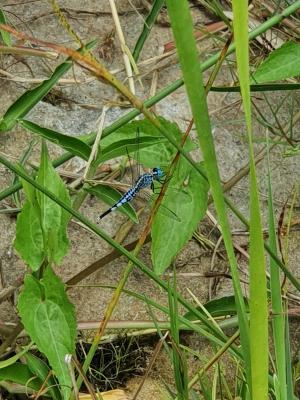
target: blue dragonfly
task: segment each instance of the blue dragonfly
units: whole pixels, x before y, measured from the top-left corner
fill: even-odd
[[[154,181],[157,181],[162,184],[163,182],[164,173],[160,167],[155,167],[151,172],[142,174],[136,181],[134,185],[120,198],[121,199],[97,218],[100,220],[110,213],[116,210],[116,209],[133,200],[139,192],[143,189],[150,187],[154,193]]]
[[[133,176],[137,177],[136,179],[132,179],[133,184],[113,205],[98,217],[98,221],[102,220],[104,217],[126,204],[130,202],[139,194],[139,197],[143,197],[139,193],[144,189],[150,188],[155,195],[155,190],[154,190],[156,182],[163,184],[165,179],[165,174],[162,168],[157,166],[151,170],[151,172],[144,173],[140,173],[141,164],[140,161],[140,150],[139,146],[133,158],[136,160],[135,167],[134,169],[132,165],[131,166],[129,153],[127,152],[131,170]],[[161,203],[158,212],[162,213],[169,217],[178,221],[180,221],[180,219],[173,210]],[[176,199],[178,195],[185,195],[184,200],[185,202],[189,201],[189,196],[182,189],[174,188],[169,188],[173,193],[176,192]],[[135,140],[138,145],[140,141],[140,131],[139,127],[137,127]],[[169,196],[166,193],[165,196]]]

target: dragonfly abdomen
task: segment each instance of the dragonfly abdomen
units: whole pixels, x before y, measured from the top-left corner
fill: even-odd
[[[98,217],[101,219],[113,211],[120,207],[126,203],[131,201],[137,194],[139,191],[152,185],[153,181],[155,178],[152,173],[146,173],[142,175],[141,175],[133,187],[128,190],[120,199],[119,201],[106,211]]]

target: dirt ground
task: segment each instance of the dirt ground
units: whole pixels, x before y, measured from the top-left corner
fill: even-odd
[[[43,126],[74,136],[87,133],[94,130],[103,106],[116,97],[115,90],[94,79],[85,84],[78,85],[74,80],[85,80],[90,77],[76,65],[64,78],[69,78],[73,83],[62,82],[53,93],[37,105],[27,118]],[[239,94],[225,94],[210,92],[208,100],[222,180],[226,181],[236,174],[248,161],[246,136]],[[71,26],[84,42],[97,38],[98,43],[94,54],[112,71],[123,67],[123,59],[118,39],[110,35],[114,29],[108,0],[80,2],[79,0],[59,2]],[[190,291],[202,302],[207,301],[211,293],[216,298],[231,293],[231,282],[223,279],[213,282],[202,275],[212,270],[219,272],[228,272],[228,262],[221,257],[224,253],[222,244],[212,266],[212,251],[192,238],[174,262],[178,275],[178,288],[186,298],[191,299]],[[47,41],[77,47],[57,18],[48,1],[0,1],[1,6],[6,13],[8,22],[18,30]],[[101,285],[116,285],[126,263],[125,258],[117,258],[80,282],[81,287],[75,287],[69,290],[70,299],[76,305],[78,322],[100,321],[112,295],[112,291],[98,287]],[[45,79],[59,62],[15,56],[2,55],[0,59],[0,88],[1,92],[0,115],[27,89],[34,86],[33,78]],[[72,221],[69,226],[70,249],[61,266],[56,268],[56,272],[66,281],[111,251],[108,244]],[[18,286],[27,268],[16,254],[12,246],[15,233],[15,216],[0,213],[0,260],[2,287]],[[271,154],[271,164],[277,217],[286,201],[290,201],[292,189],[299,179],[300,157],[282,158],[283,147],[277,146]],[[132,50],[143,26],[143,19],[147,14],[142,1],[117,0],[116,4],[127,45]],[[156,113],[178,124],[182,130],[186,128],[191,115],[184,89],[180,88],[158,104],[155,108]],[[0,151],[12,160],[18,160],[32,137],[19,126],[11,131],[0,135]],[[141,55],[141,62],[161,54],[163,46],[173,40],[170,28],[163,20],[155,25]],[[113,316],[114,320],[151,320],[147,305],[123,294]],[[162,380],[172,383],[172,372],[170,366],[160,360],[148,381],[149,388],[140,393],[139,399],[159,398],[164,391]],[[127,288],[150,297],[163,304],[167,303],[166,295],[136,268],[128,280]],[[180,71],[175,57],[163,62],[157,74],[157,92],[180,77]],[[248,178],[244,177],[227,194],[244,215],[248,216]],[[289,124],[292,99],[284,94],[267,93],[268,100],[274,105],[284,102],[277,115],[282,126]],[[289,268],[299,277],[300,242],[299,233],[296,229],[291,232],[289,240]],[[136,93],[143,99],[148,98],[154,73],[154,64],[141,66],[143,88],[136,81]],[[262,212],[265,221],[267,205],[266,159],[259,164],[258,173]],[[106,206],[93,198],[88,198],[80,210],[94,222]],[[120,213],[112,213],[101,225],[110,235],[115,235],[126,220]],[[248,238],[240,222],[230,215],[235,244],[247,249]],[[207,217],[199,225],[199,231],[216,244],[220,235]],[[17,321],[13,302],[5,301],[0,304],[0,319],[4,321]],[[266,128],[254,121],[255,151],[259,151],[264,145]],[[215,52],[217,43],[209,38],[198,43],[204,60]],[[60,171],[79,174],[84,164],[78,159],[73,159],[59,168]],[[216,84],[232,84],[231,65],[229,60],[219,74]],[[274,118],[262,95],[254,94],[254,100],[268,120],[273,122]],[[109,109],[105,123],[106,127],[129,110],[115,106]],[[195,22],[201,25],[210,23],[213,19],[194,5],[192,9]],[[10,172],[0,165],[0,191],[11,185],[12,177]],[[137,238],[146,218],[142,218],[139,225],[133,227],[125,241],[129,243]],[[247,279],[247,256],[239,254],[239,264]],[[142,250],[141,257],[146,264],[151,265],[148,243]],[[35,146],[29,161],[38,161],[40,145]],[[133,393],[141,377],[133,377],[129,391]],[[62,153],[56,146],[50,146],[53,159]],[[294,126],[294,135],[299,137],[299,121]],[[14,77],[10,80],[2,74],[2,70],[9,72]],[[117,76],[125,80],[125,74],[122,70]],[[211,214],[215,215],[214,207],[210,207]],[[201,154],[197,153],[195,157],[201,160]],[[157,313],[157,319],[165,317]],[[27,78],[21,83],[18,78]],[[206,71],[205,80],[210,75]]]

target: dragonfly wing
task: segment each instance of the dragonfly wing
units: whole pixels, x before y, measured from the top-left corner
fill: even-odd
[[[181,222],[181,220],[177,214],[169,208],[164,205],[165,204],[160,204],[157,212],[159,213],[157,214],[162,214],[178,222]]]
[[[191,202],[192,200],[190,193],[186,190],[185,189],[172,187],[169,186],[164,196],[165,197],[171,196],[175,198],[180,202],[182,201],[187,202]],[[161,187],[156,187],[154,190],[154,195],[158,195],[160,192]]]
[[[178,217],[178,216],[172,209],[168,207],[163,204],[160,204],[157,212],[179,222],[182,220]],[[143,200],[148,202],[151,208],[153,206],[156,199],[157,199],[157,195],[152,193],[151,195],[148,191],[142,190],[137,196],[137,198],[139,198]]]

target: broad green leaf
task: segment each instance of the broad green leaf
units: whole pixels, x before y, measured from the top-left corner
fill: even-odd
[[[153,126],[148,120],[144,119],[145,120],[138,120],[130,122],[117,130],[110,135],[105,137],[101,141],[101,146],[103,150],[112,143],[126,139],[132,139],[136,140],[138,131],[139,131],[139,140],[144,137],[155,137],[162,138],[161,134],[158,129]],[[176,153],[176,149],[167,141],[155,144],[153,146],[145,148],[140,148],[137,154],[132,156],[139,162],[148,168],[153,168],[159,166],[167,165],[169,163]],[[165,129],[167,129],[179,142],[182,134],[177,125],[159,116],[159,120]],[[192,150],[194,146],[190,140],[188,139],[184,148],[188,151]]]
[[[42,360],[31,353],[27,352],[24,357],[27,365],[31,372],[36,376],[43,382],[46,382],[46,386],[45,388],[50,395],[52,399],[57,400],[61,400],[61,396],[59,391],[57,387],[57,383],[54,378],[48,365]]]
[[[36,190],[24,180],[21,179],[26,196],[26,199],[21,211],[17,216],[16,233],[16,237],[14,241],[14,246],[16,250],[25,263],[29,265],[31,269],[35,271],[39,269],[44,259],[45,255],[44,245],[42,228],[41,226],[40,211],[36,196]]]
[[[174,193],[167,191],[162,203],[167,208],[174,212],[180,220],[179,222],[160,213],[157,213],[154,220],[151,233],[152,239],[152,260],[155,273],[159,275],[163,273],[177,254],[191,237],[199,222],[205,214],[207,208],[208,184],[204,178],[199,177],[198,173],[187,165],[186,161],[180,159],[177,170],[171,180],[169,184],[171,188],[183,188],[188,195],[189,201],[178,201]],[[188,185],[184,187],[185,181],[188,181]]]
[[[26,194],[26,200],[22,210],[17,219],[16,238],[14,242],[14,246],[22,258],[33,270],[37,270],[46,257],[51,263],[53,261],[58,264],[67,252],[69,243],[68,240],[66,230],[69,219],[69,214],[52,200],[40,192],[36,190],[23,180],[24,190]],[[48,156],[46,145],[43,143],[42,149],[41,164],[36,181],[51,190],[60,199],[64,201],[69,205],[71,204],[69,196],[64,184],[54,169]]]
[[[117,157],[135,152],[145,148],[159,144],[165,143],[166,139],[162,137],[152,136],[146,137],[140,137],[138,142],[136,138],[132,139],[125,139],[117,141],[103,148],[98,158],[97,163],[102,163],[106,161]]]
[[[27,390],[30,389],[34,390],[37,393],[44,383],[38,377],[34,376],[30,370],[27,365],[18,362],[14,363],[14,364],[0,370],[0,387],[2,382],[3,384],[7,381],[19,384],[24,386],[24,393],[27,393]]]
[[[16,250],[25,263],[29,265],[32,270],[35,271],[39,269],[44,259],[45,255],[42,230],[40,222],[39,209],[32,206],[32,203],[26,200],[20,213],[17,218],[16,233],[16,237],[14,241],[14,246]]]
[[[300,75],[300,44],[291,41],[286,43],[278,49],[271,52],[267,59],[263,61],[256,71],[253,76],[253,81],[256,83],[263,83],[265,82],[281,80],[293,77],[296,77]]]
[[[64,361],[66,354],[74,354],[75,350],[76,328],[75,312],[74,307],[69,301],[64,290],[64,285],[55,275],[49,266],[45,272],[44,278],[40,281],[30,275],[25,276],[24,287],[19,298],[18,308],[24,327],[41,352],[44,353],[55,373],[60,384],[64,399],[68,399],[72,385],[67,366]]]
[[[161,214],[167,217],[177,221],[181,222],[180,218],[177,216],[175,212],[165,206],[161,204],[158,210],[157,211],[158,214]],[[190,202],[190,198],[188,194],[183,192],[184,191],[177,191],[173,190],[173,194],[168,194],[174,197],[175,196],[178,201],[185,201]],[[152,206],[153,207],[159,195],[159,191],[150,197],[150,207]],[[145,195],[141,196],[144,197],[144,196]]]
[[[41,220],[41,224],[43,232],[45,252],[49,261],[58,264],[68,251],[69,243],[66,230],[69,219],[69,215],[66,211],[47,196],[37,190],[37,197],[40,210]],[[71,205],[69,194],[63,182],[54,169],[48,154],[46,145],[43,141],[42,147],[42,151],[40,167],[36,180],[40,184],[45,187],[67,204]]]
[[[114,205],[121,197],[122,196],[120,192],[113,188],[108,186],[102,185],[97,185],[89,188],[85,188],[86,191],[92,195],[93,195],[100,199],[110,206]],[[119,211],[130,218],[133,222],[138,223],[138,219],[134,209],[129,202],[118,208],[118,212]]]
[[[11,46],[12,44],[11,37],[9,33],[5,31],[1,30],[0,29],[0,34],[5,45],[7,46]],[[0,10],[0,22],[1,24],[5,24],[7,23],[6,20],[5,15],[1,9]]]
[[[75,309],[73,304],[69,300],[67,295],[65,291],[65,285],[61,280],[53,271],[49,266],[45,271],[43,276],[42,283],[44,287],[46,298],[53,302],[59,306],[63,312],[70,328],[72,334],[70,338],[70,346],[75,346],[74,343],[76,335],[76,330],[77,326],[75,316]]]
[[[30,121],[24,120],[18,121],[23,127],[56,144],[73,154],[85,160],[88,160],[91,151],[91,147],[81,140],[77,138],[72,136],[68,136],[47,128],[42,127]]]
[[[67,59],[64,63],[60,64],[55,70],[50,78],[44,81],[39,85],[33,89],[27,91],[16,100],[8,109],[3,117],[0,121],[0,132],[8,131],[12,129],[15,124],[16,124],[17,120],[23,117],[51,90],[62,76],[71,68],[73,64],[71,60]],[[92,48],[97,41],[93,41],[86,45],[86,49]],[[84,52],[84,49],[79,49],[80,52]]]

